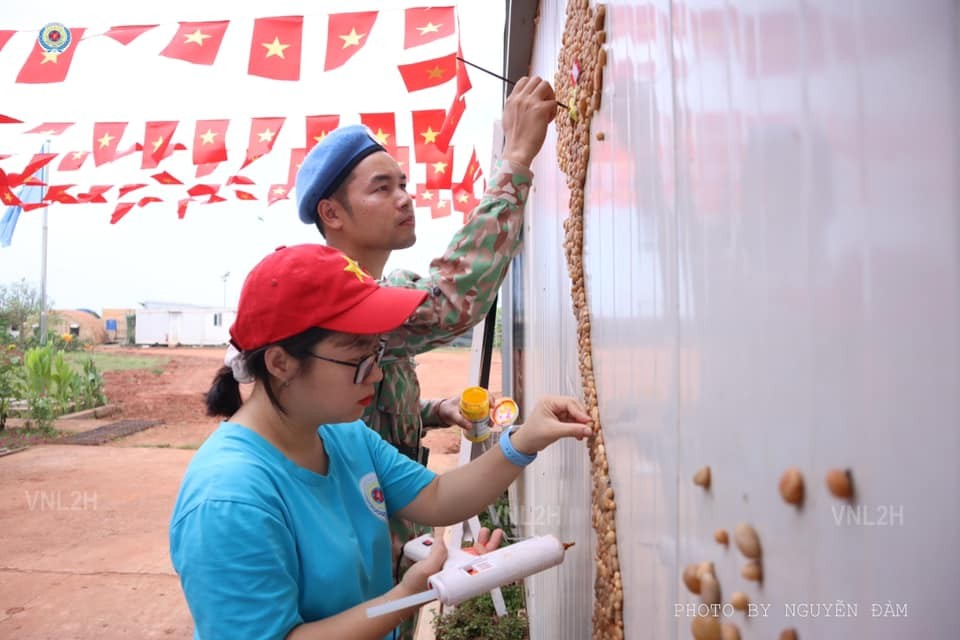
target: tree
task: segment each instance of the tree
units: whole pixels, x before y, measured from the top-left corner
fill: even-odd
[[[29,335],[28,322],[39,317],[41,307],[40,292],[24,279],[9,285],[0,285],[0,327],[4,327],[8,330],[14,330],[19,331],[21,336],[25,337]]]

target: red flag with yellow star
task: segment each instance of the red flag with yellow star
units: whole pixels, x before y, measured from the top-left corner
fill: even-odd
[[[465,97],[456,95],[450,109],[447,113],[436,140],[436,145],[438,149],[442,151],[447,148],[453,135],[466,108]]]
[[[397,147],[393,155],[399,166],[401,171],[410,179],[411,174],[410,171],[410,151],[409,147],[406,146],[402,147]]]
[[[324,71],[335,69],[343,65],[366,44],[369,34],[372,29],[379,13],[375,11],[369,12],[331,14],[328,18],[327,44]]]
[[[418,162],[425,162],[424,158],[432,154],[436,155],[439,151],[437,148],[436,141],[446,117],[446,111],[441,109],[434,110],[412,111],[412,116],[415,156]]]
[[[58,167],[58,171],[73,171],[78,170],[81,168],[89,154],[87,151],[72,151],[64,154]]]
[[[45,122],[23,133],[27,134],[38,134],[46,136],[55,136],[61,134],[74,124],[69,122]]]
[[[10,186],[15,187],[24,184],[38,184],[41,182],[34,176],[37,172],[51,162],[58,155],[54,153],[42,153],[33,155],[30,161],[20,173],[12,173],[8,175],[7,180]]]
[[[93,137],[93,153],[95,166],[99,166],[115,159],[119,142],[127,125],[127,122],[109,122],[105,123],[95,123]]]
[[[141,169],[150,169],[158,167],[160,161],[169,155],[167,151],[174,133],[178,125],[178,121],[155,121],[146,123],[145,128]]]
[[[441,38],[455,34],[455,19],[454,6],[446,7],[412,8],[405,10],[405,30],[404,45],[405,49],[425,44]]]
[[[110,28],[104,35],[113,39],[123,45],[127,45],[145,32],[154,28],[159,25],[127,25],[123,26],[115,26]]]
[[[431,207],[431,217],[435,219],[450,216],[452,213],[451,207],[449,201],[441,198],[435,201]]]
[[[414,196],[415,207],[431,207],[435,201],[439,199],[439,192],[429,188],[424,184],[417,184]]]
[[[164,202],[163,199],[156,196],[143,196],[137,203],[137,207],[144,207],[148,204],[159,202]]]
[[[193,158],[193,164],[197,165],[214,164],[228,160],[225,139],[230,120],[224,119],[218,120],[198,120],[196,124],[192,150]]]
[[[131,192],[145,187],[150,185],[143,183],[139,183],[135,184],[130,184],[121,186],[118,191],[118,197],[121,198]]]
[[[235,190],[236,198],[240,200],[252,201],[258,199],[255,195],[245,191],[239,190]]]
[[[170,185],[180,185],[184,184],[180,180],[173,176],[168,172],[164,171],[153,175],[151,177],[161,184]]]
[[[46,202],[56,202],[66,204],[74,204],[78,202],[77,198],[66,191],[75,186],[74,184],[68,184],[66,185],[50,185],[43,199]]]
[[[78,194],[77,199],[80,202],[95,203],[105,203],[107,202],[103,195],[113,187],[113,185],[92,185],[87,193]]]
[[[212,22],[179,22],[180,26],[168,45],[159,54],[171,58],[183,60],[195,64],[210,65],[214,63],[229,21],[216,21]]]
[[[10,188],[6,183],[0,183],[0,200],[4,205],[15,206],[20,206],[23,204],[14,192]]]
[[[450,189],[452,185],[452,176],[454,152],[454,147],[449,147],[445,153],[434,155],[425,161],[426,171],[426,186],[431,189]]]
[[[285,17],[260,18],[255,20],[248,66],[248,74],[279,80],[298,81],[300,76],[301,48],[303,16],[289,16]]]
[[[295,184],[296,176],[305,158],[307,152],[306,149],[300,148],[293,148],[291,152],[288,174],[287,184]]]
[[[85,29],[81,28],[70,29],[71,43],[64,52],[47,52],[40,46],[39,41],[35,41],[31,52],[16,78],[16,83],[50,83],[63,82],[67,75],[73,57],[80,42]]]
[[[285,118],[282,117],[278,118],[252,118],[251,125],[250,135],[246,157],[241,169],[246,167],[258,158],[270,152],[283,125]]]
[[[370,129],[377,141],[392,155],[394,155],[397,147],[396,138],[396,124],[395,115],[392,111],[385,113],[360,113],[361,123]]]
[[[465,189],[472,191],[473,186],[482,173],[480,165],[477,159],[476,150],[474,147],[469,161],[459,185]]]
[[[438,86],[456,78],[456,54],[452,54],[409,64],[397,65],[408,92],[413,92]]]
[[[472,189],[466,188],[462,186],[453,187],[453,205],[454,209],[463,214],[465,223],[469,213],[479,204],[479,199],[475,197]]]
[[[269,206],[281,200],[289,199],[290,185],[280,184],[275,184],[270,186],[268,193],[268,206]]]
[[[339,126],[340,115],[318,115],[316,116],[306,116],[306,151],[308,152],[328,134]]]

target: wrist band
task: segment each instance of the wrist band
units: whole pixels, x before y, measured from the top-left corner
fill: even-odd
[[[533,462],[538,457],[536,453],[530,455],[519,452],[514,448],[510,439],[510,434],[520,426],[513,426],[509,429],[503,431],[499,441],[499,445],[502,452],[508,461],[517,466],[524,467]]]

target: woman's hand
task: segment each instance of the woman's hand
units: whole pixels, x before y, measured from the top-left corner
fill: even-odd
[[[488,527],[482,527],[479,532],[477,538],[472,548],[472,554],[481,555],[494,551],[500,547],[503,539],[503,533],[502,529],[495,529],[492,534]]]
[[[542,399],[535,407],[525,422],[511,437],[511,442],[517,451],[530,455],[537,453],[561,438],[572,437],[580,440],[593,434],[590,416],[579,402],[572,397],[562,396],[549,396]]]
[[[434,543],[427,558],[414,564],[404,573],[399,586],[403,588],[407,595],[420,593],[429,589],[427,582],[428,578],[442,570],[448,554],[442,537],[439,533],[434,536]]]

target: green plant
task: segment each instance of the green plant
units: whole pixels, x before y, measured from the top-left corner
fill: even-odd
[[[10,344],[5,348],[0,347],[0,432],[6,428],[6,420],[9,414],[10,402],[17,396],[17,380],[16,376],[21,360],[15,349],[15,345]]]
[[[523,590],[521,584],[511,584],[501,588],[508,611],[507,616],[497,617],[490,594],[485,594],[460,604],[452,611],[440,616],[435,616],[433,622],[437,637],[443,640],[526,640],[529,636],[529,627],[523,606]]]
[[[103,390],[103,378],[101,373],[97,369],[95,362],[92,357],[87,357],[83,362],[83,370],[81,376],[81,395],[83,408],[92,408],[106,404],[106,397]]]

